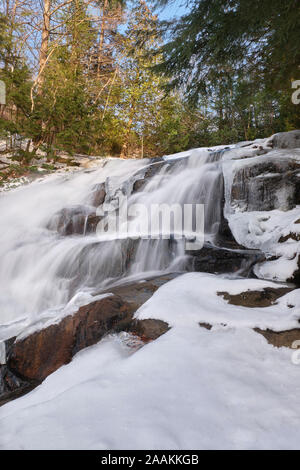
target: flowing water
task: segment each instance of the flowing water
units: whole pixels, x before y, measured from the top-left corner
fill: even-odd
[[[95,169],[51,175],[14,190],[0,194],[1,233],[0,256],[0,340],[5,339],[38,322],[56,318],[89,301],[94,293],[121,278],[132,276],[146,276],[153,272],[184,271],[186,267],[185,240],[170,239],[132,240],[144,224],[143,214],[138,214],[127,223],[126,229],[121,225],[118,231],[88,233],[86,222],[81,232],[64,236],[59,231],[58,222],[62,210],[73,213],[73,225],[76,229],[76,217],[87,217],[96,210],[91,205],[91,194],[95,185],[104,184],[106,192],[105,202],[117,206],[120,195],[127,196],[128,208],[137,203],[149,209],[156,204],[205,204],[205,238],[213,241],[221,219],[222,175],[220,164],[220,154],[195,149],[188,158],[152,163],[148,160],[127,160],[111,159],[105,160]],[[151,178],[145,180],[145,184],[140,191],[133,191],[135,181],[142,179],[150,164],[158,167]],[[110,215],[106,215],[103,220],[107,222]]]

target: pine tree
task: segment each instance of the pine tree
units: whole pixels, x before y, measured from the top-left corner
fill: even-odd
[[[183,87],[187,96],[196,101],[200,96],[209,95],[213,104],[213,97],[218,89],[220,98],[220,80],[227,80],[230,72],[232,82],[248,81],[248,87],[260,90],[269,102],[275,99],[281,116],[288,113],[295,127],[300,124],[298,110],[290,105],[290,100],[283,100],[283,96],[291,95],[291,83],[299,74],[300,53],[299,44],[300,14],[299,2],[295,0],[284,2],[280,0],[199,0],[188,3],[189,12],[179,20],[167,25],[168,37],[172,37],[158,52],[164,54],[164,61],[157,66],[157,71],[171,78],[173,87]],[[165,0],[160,0],[161,4],[170,3]]]
[[[153,56],[153,51],[157,44],[155,35],[151,34],[157,22],[157,17],[153,15],[145,1],[141,0],[137,4],[132,10],[127,29],[124,36],[122,47],[120,53],[122,57],[120,60],[121,64],[120,98],[119,105],[119,113],[123,123],[123,142],[121,152],[121,157],[126,157],[130,156],[130,146],[135,147],[140,147],[140,156],[142,156],[143,148],[143,142],[149,132],[149,129],[154,126],[159,110],[160,102],[163,96],[162,89],[162,79],[154,75],[151,70],[152,66],[157,63],[157,58]],[[146,36],[146,40],[141,43],[139,39]]]

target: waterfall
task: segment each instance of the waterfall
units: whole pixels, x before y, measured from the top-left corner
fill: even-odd
[[[213,243],[221,220],[222,210],[223,180],[220,161],[222,153],[203,150],[194,150],[185,158],[167,158],[163,161],[106,159],[95,169],[51,175],[11,191],[0,193],[0,207],[2,226],[2,242],[0,248],[0,308],[1,314],[0,341],[16,334],[29,325],[57,317],[88,301],[96,293],[121,278],[136,276],[146,276],[154,273],[184,271],[186,267],[185,239],[131,239],[137,228],[143,223],[140,215],[129,221],[126,232],[110,233],[88,232],[89,217],[95,217],[95,208],[91,203],[91,195],[101,183],[105,191],[105,203],[118,205],[118,195],[127,196],[128,208],[137,203],[149,208],[154,204],[205,204],[205,239]],[[135,182],[142,182],[143,186],[135,191]],[[67,221],[72,227],[71,233],[67,233]],[[109,219],[106,213],[102,222]]]

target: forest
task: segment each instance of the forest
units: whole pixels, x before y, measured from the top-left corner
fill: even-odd
[[[1,216],[0,255],[0,450],[58,451],[56,463],[65,456],[92,468],[118,463],[134,470],[139,464],[203,465],[203,451],[226,450],[300,450],[300,4],[299,0],[0,0],[0,212]],[[34,452],[19,454],[22,468],[27,455],[32,467]],[[35,456],[40,467],[41,452]]]
[[[299,5],[297,1],[281,2],[277,0],[232,1],[208,0],[181,2],[185,7],[183,16],[160,19],[160,11],[173,3],[162,0],[158,2],[113,0],[1,0],[0,27],[0,78],[6,85],[6,103],[0,106],[0,137],[6,140],[6,150],[13,150],[21,163],[27,166],[39,150],[46,152],[48,160],[55,160],[60,151],[77,154],[142,158],[160,156],[202,146],[212,146],[263,137],[282,131],[289,131],[299,127],[299,107],[292,103],[293,84],[300,76],[298,39],[300,23]],[[15,150],[20,140],[27,144]]]

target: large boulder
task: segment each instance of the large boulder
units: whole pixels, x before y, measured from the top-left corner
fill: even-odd
[[[23,339],[16,341],[11,348],[7,363],[9,370],[22,379],[28,381],[41,381],[60,367],[65,364],[69,363],[74,355],[83,348],[90,346],[98,342],[101,338],[107,334],[128,329],[133,317],[133,309],[131,305],[123,301],[120,297],[112,295],[105,297],[79,309],[77,313],[68,316],[63,319],[58,324],[54,324]]]
[[[153,162],[147,167],[146,171],[141,174],[136,180],[133,185],[132,193],[137,193],[135,192],[143,191],[145,187],[149,182],[149,180],[155,176],[164,166],[168,166],[168,165],[164,160],[160,159],[153,159]]]
[[[59,322],[34,333],[24,339],[19,340],[15,338],[5,341],[0,368],[0,406],[30,391],[50,374],[63,365],[71,361],[73,356],[82,349],[94,344],[107,334],[125,331],[138,340],[140,345],[156,339],[169,330],[169,325],[161,320],[153,319],[140,320],[133,318],[135,311],[153,295],[157,288],[176,276],[171,274],[157,277],[148,281],[128,283],[111,288],[106,292],[102,290],[103,298],[81,308],[72,316],[66,317]]]
[[[101,206],[104,202],[106,197],[106,192],[105,183],[100,183],[95,185],[94,185],[91,192],[89,196],[89,200],[88,201],[92,206],[97,207]]]
[[[252,275],[252,267],[258,262],[264,260],[264,255],[257,250],[230,249],[214,246],[206,243],[203,248],[200,250],[191,251],[187,252],[190,256],[189,268],[193,271],[200,272],[214,273],[216,274],[240,272],[241,275]]]
[[[68,208],[64,208],[58,212],[53,215],[47,225],[48,229],[58,232],[61,236],[79,235],[83,235],[96,232],[97,225],[101,219],[101,217],[96,215],[96,211],[88,206],[78,205],[80,206],[76,206]]]
[[[277,133],[270,138],[268,142],[273,148],[287,149],[300,148],[300,130],[293,130],[295,131]]]
[[[250,158],[248,165],[246,162],[235,173],[231,190],[231,205],[243,211],[268,211],[278,209],[285,211],[292,209],[300,203],[300,180],[299,176],[300,168],[300,161],[288,157],[280,159],[274,157],[273,159],[270,154],[261,158],[261,161],[257,160],[254,165]]]

